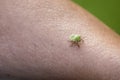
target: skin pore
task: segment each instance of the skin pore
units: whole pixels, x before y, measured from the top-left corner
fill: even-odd
[[[97,19],[82,8],[78,6],[69,0],[13,0],[1,0],[0,3],[0,77],[5,77],[9,75],[9,77],[24,78],[22,79],[45,80],[119,80],[120,78],[120,38],[118,35]],[[79,34],[84,41],[80,46],[80,49],[76,46],[70,48],[69,36],[72,34]]]

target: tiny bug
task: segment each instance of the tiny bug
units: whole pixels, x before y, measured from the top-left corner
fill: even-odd
[[[73,45],[76,46],[80,47],[80,44],[79,44],[82,40],[80,35],[76,34],[71,34],[73,35],[70,35],[69,39],[72,44],[70,45],[73,46]]]

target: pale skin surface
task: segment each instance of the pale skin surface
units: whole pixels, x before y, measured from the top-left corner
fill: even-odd
[[[83,9],[79,7],[72,2],[68,0],[13,0],[0,0],[0,76],[3,77],[8,76],[13,77],[24,78],[28,78],[36,80],[63,80],[119,80],[120,78],[120,37],[106,26],[98,20]],[[68,41],[70,34],[80,34],[84,41],[79,48],[75,46],[70,48],[70,42]]]

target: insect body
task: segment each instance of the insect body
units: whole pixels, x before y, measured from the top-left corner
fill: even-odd
[[[72,34],[69,38],[71,43],[73,44],[71,46],[75,45],[76,46],[80,47],[79,42],[81,42],[81,40],[82,40],[80,35],[74,34]]]

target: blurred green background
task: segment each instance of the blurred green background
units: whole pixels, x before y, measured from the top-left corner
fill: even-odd
[[[120,34],[120,0],[72,0],[75,2],[80,5],[87,10],[97,17],[106,24],[119,34]]]

